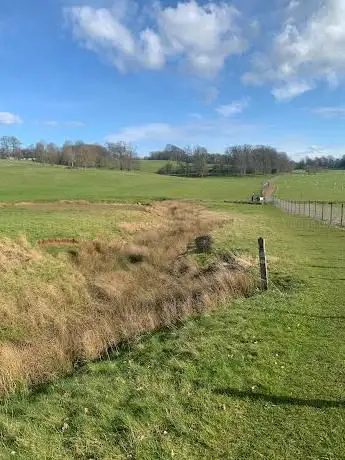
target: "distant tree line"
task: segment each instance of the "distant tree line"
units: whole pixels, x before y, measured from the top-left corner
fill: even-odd
[[[345,169],[345,155],[341,158],[337,159],[331,156],[323,156],[312,159],[308,157],[297,162],[292,161],[287,154],[270,146],[262,145],[236,145],[228,147],[224,153],[211,153],[203,146],[181,148],[173,144],[168,144],[163,150],[151,152],[145,159],[150,160],[163,160],[167,163],[156,172],[160,174],[196,177],[215,176],[274,174],[288,172],[294,169],[306,170],[329,169]],[[104,168],[128,171],[140,168],[138,156],[134,147],[128,143],[122,142],[106,143],[105,145],[85,143],[81,141],[73,142],[67,141],[61,146],[41,141],[23,148],[21,141],[13,136],[2,136],[0,140],[0,159],[6,159],[29,160],[45,164],[65,166],[71,168]]]
[[[306,170],[329,169],[345,169],[345,155],[338,159],[331,156],[324,156],[313,158],[306,157],[295,164],[295,169],[302,170]]]
[[[289,158],[286,153],[277,151],[274,147],[259,145],[239,145],[228,147],[224,154],[216,153],[209,153],[205,147],[199,146],[184,149],[170,144],[162,151],[154,152],[146,159],[157,160],[166,160],[167,164],[158,171],[161,174],[191,176],[220,176],[237,175],[242,176],[252,174],[276,174],[290,171],[294,168],[294,164]]]
[[[22,147],[20,140],[12,136],[4,136],[0,138],[0,158],[5,159],[11,158],[19,160],[27,160],[54,165],[61,165],[72,168],[103,168],[125,170],[132,170],[138,168],[138,162],[137,155],[134,148],[130,145],[123,142],[101,144],[89,144],[79,141],[74,143],[66,141],[61,147],[53,143],[37,142],[36,144],[26,147]]]

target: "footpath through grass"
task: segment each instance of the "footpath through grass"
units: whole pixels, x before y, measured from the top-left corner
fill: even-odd
[[[251,177],[203,178],[191,178],[163,176],[144,172],[124,172],[108,170],[86,169],[71,170],[61,167],[54,167],[45,165],[3,160],[0,164],[0,202],[78,200],[88,200],[94,202],[124,200],[131,201],[173,198],[187,198],[202,200],[238,200],[249,199],[252,194],[260,191],[265,178],[261,176]]]
[[[286,199],[306,201],[312,200],[321,201],[338,201],[345,202],[345,171],[331,171],[321,171],[314,174],[310,174],[304,173],[284,175],[276,177],[275,182],[278,187],[277,192],[277,196],[282,199]]]
[[[305,218],[293,217],[269,207],[228,206],[224,204],[215,207],[233,212],[234,225],[217,233],[215,246],[256,255],[256,237],[263,235],[267,240],[272,288],[267,294],[259,294],[250,299],[238,301],[210,314],[187,321],[177,329],[147,335],[129,346],[121,348],[107,360],[90,364],[79,370],[75,375],[42,388],[34,394],[13,397],[0,408],[0,458],[37,459],[189,459],[277,460],[316,459],[338,460],[344,458],[345,419],[345,317],[344,308],[345,286],[345,233]]]

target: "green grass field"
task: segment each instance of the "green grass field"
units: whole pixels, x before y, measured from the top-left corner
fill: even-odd
[[[271,291],[246,300],[239,300],[212,313],[187,321],[178,328],[148,335],[127,346],[121,347],[109,360],[88,364],[74,375],[42,388],[31,395],[15,395],[0,408],[1,458],[42,459],[193,459],[203,458],[256,460],[341,459],[345,455],[343,442],[345,435],[344,369],[345,337],[343,300],[345,292],[344,252],[338,252],[345,242],[345,233],[310,220],[286,215],[274,208],[248,207],[222,204],[215,207],[234,216],[233,231],[219,231],[216,235],[216,245],[240,252],[247,251],[256,256],[256,237],[265,235],[270,259]]]
[[[0,235],[10,237],[15,237],[25,235],[29,241],[34,242],[38,240],[45,239],[73,238],[78,239],[93,239],[99,237],[107,237],[119,233],[119,225],[125,222],[143,222],[146,217],[141,211],[123,209],[109,205],[43,204],[38,206],[29,205],[13,206],[0,209],[1,220],[0,231]]]
[[[278,198],[305,201],[313,200],[322,201],[340,201],[345,202],[345,171],[322,171],[315,174],[292,174],[280,176],[274,180],[278,187],[277,194]]]
[[[167,164],[167,161],[163,160],[139,160],[140,170],[142,172],[156,173],[159,169]]]
[[[87,364],[76,370],[75,374],[27,393],[12,395],[0,405],[0,459],[37,460],[93,459],[102,460],[126,459],[149,460],[153,459],[310,460],[339,460],[345,458],[345,377],[344,373],[345,331],[344,299],[345,295],[345,234],[343,230],[326,226],[311,219],[288,215],[270,206],[229,205],[224,200],[247,198],[254,191],[258,191],[265,178],[192,179],[164,177],[146,172],[122,173],[111,171],[76,171],[18,163],[1,162],[0,202],[72,200],[142,200],[163,197],[202,199],[212,209],[227,213],[233,218],[232,223],[214,233],[215,251],[224,250],[257,258],[257,237],[266,237],[271,287],[268,292],[220,306],[217,311],[192,318],[169,330],[148,334],[118,348],[107,360]],[[118,234],[121,222],[143,223],[146,217],[136,210],[77,204],[21,205],[0,208],[1,218],[0,233],[9,237],[25,232],[31,242],[41,238],[77,237],[88,238]],[[324,199],[317,194],[319,186],[330,200],[341,195],[339,186],[333,189],[330,184],[344,179],[344,173],[337,172],[308,176],[283,176],[276,179],[280,198]],[[317,181],[322,185],[310,186],[307,181]]]
[[[249,199],[252,193],[260,192],[264,177],[246,178],[214,178],[198,179],[171,177],[141,172],[126,172],[90,169],[86,170],[70,170],[60,167],[54,167],[22,162],[12,162],[0,161],[0,202],[17,201],[89,200],[94,202],[101,201],[127,200],[131,201],[166,198],[187,198],[203,200],[226,200]]]

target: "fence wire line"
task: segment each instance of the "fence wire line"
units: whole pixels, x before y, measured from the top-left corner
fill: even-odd
[[[325,222],[331,225],[345,227],[345,203],[305,201],[284,200],[275,198],[271,202],[277,207],[291,214],[301,215]]]

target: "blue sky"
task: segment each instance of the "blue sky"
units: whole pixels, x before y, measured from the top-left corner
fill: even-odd
[[[226,146],[236,143],[269,143],[297,158],[305,155],[330,154],[337,156],[345,154],[345,0],[235,0],[231,2],[111,0],[0,0],[0,135],[16,135],[26,144],[42,140],[63,143],[66,139],[99,142],[122,140],[133,143],[141,155],[170,143],[182,145],[204,144],[211,151],[223,151]]]

